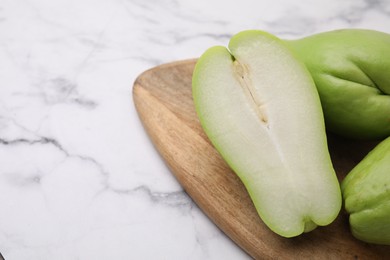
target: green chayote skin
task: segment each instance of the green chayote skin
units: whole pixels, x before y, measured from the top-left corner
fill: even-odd
[[[345,207],[350,216],[349,220],[352,233],[358,239],[371,243],[390,245],[390,136],[373,149],[346,177],[343,181],[341,185],[343,196],[345,203]]]
[[[327,130],[349,138],[365,140],[380,140],[390,135],[390,34],[370,30],[354,29],[345,29],[322,33],[297,40],[285,41],[288,46],[294,51],[298,58],[305,63],[315,82],[320,96],[325,118]]]

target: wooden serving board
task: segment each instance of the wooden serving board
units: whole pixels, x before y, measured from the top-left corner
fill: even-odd
[[[201,127],[194,109],[191,90],[191,80],[193,70],[196,60],[186,60],[159,66],[145,72],[138,77],[134,84],[133,96],[136,107],[144,126],[155,146],[177,179],[191,197],[216,225],[252,257],[256,259],[390,259],[390,246],[371,245],[358,241],[350,234],[347,214],[342,210],[338,218],[330,226],[320,227],[309,233],[289,239],[278,236],[268,229],[258,216],[245,188],[238,178],[220,156],[208,139]],[[336,171],[340,181],[377,143],[348,141],[328,134],[329,148]]]

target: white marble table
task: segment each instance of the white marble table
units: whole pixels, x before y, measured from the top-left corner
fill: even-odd
[[[284,0],[262,1],[249,0],[231,1],[217,0],[199,1],[183,0],[0,0],[0,251],[7,260],[30,259],[249,259],[247,255],[219,230],[199,209],[184,192],[155,150],[144,131],[134,108],[131,93],[133,81],[141,72],[156,65],[176,60],[198,57],[206,48],[217,44],[226,45],[231,35],[245,29],[263,29],[284,38],[293,38],[339,28],[368,28],[390,33],[390,2],[386,0],[364,0],[292,1]]]

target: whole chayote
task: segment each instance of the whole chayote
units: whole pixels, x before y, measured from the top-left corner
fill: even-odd
[[[350,216],[349,220],[352,233],[357,238],[364,241],[372,243],[390,245],[390,136],[373,149],[346,177],[342,182],[341,186],[345,203],[345,207]]]
[[[370,30],[356,29],[345,29],[322,33],[296,40],[286,41],[287,45],[296,53],[298,59],[304,62],[311,74],[319,92],[324,113],[327,129],[335,133],[349,138],[362,139],[382,139],[390,135],[390,34]]]

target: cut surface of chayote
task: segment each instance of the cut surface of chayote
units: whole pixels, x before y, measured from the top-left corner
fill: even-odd
[[[354,236],[359,239],[368,242],[373,243],[390,245],[390,136],[373,149],[346,177],[342,183],[342,190],[345,203],[345,207],[350,216],[349,218],[351,230]]]
[[[201,56],[196,65],[193,76],[193,94],[196,110],[205,133],[222,156],[243,182],[261,218],[270,229],[283,237],[293,237],[312,230],[318,225],[329,225],[337,216],[341,207],[341,191],[332,164],[328,150],[323,116],[319,96],[310,74],[302,63],[296,59],[283,41],[265,32],[252,30],[242,32],[232,37],[228,48],[220,46],[210,48]]]
[[[312,76],[319,92],[324,113],[327,129],[335,133],[349,138],[362,139],[382,139],[390,135],[390,34],[371,30],[355,29],[345,29],[321,33],[297,40],[286,40],[287,44],[306,65]]]

